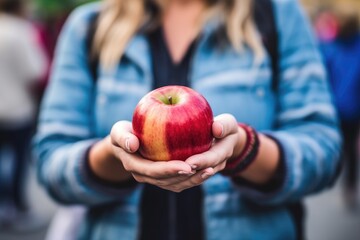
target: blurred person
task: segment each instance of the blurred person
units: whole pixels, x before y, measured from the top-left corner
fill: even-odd
[[[302,218],[304,212],[299,203],[306,196],[332,185],[338,166],[338,159],[341,139],[337,127],[336,113],[331,101],[324,68],[307,19],[296,0],[255,1],[251,0],[195,0],[106,0],[100,3],[83,6],[73,12],[65,25],[58,43],[51,79],[42,106],[34,148],[37,156],[38,178],[53,198],[64,205],[82,205],[86,211],[76,239],[198,239],[303,239]],[[212,107],[215,117],[212,127],[214,142],[210,150],[190,157],[184,161],[153,162],[138,155],[139,141],[132,132],[131,117],[138,101],[151,89],[171,84],[190,86],[204,95]],[[266,11],[259,15],[265,18],[273,13],[278,41],[278,58],[274,58],[265,42],[270,39],[259,30],[271,21],[255,22],[255,9],[263,10],[269,3],[273,12]]]
[[[359,150],[357,143],[359,135],[360,121],[360,39],[358,11],[350,5],[344,4],[339,4],[334,7],[335,15],[339,26],[339,30],[336,38],[332,41],[327,41],[322,43],[322,51],[328,72],[336,107],[339,114],[341,124],[341,128],[344,140],[343,153],[343,157],[346,171],[345,176],[345,198],[349,206],[353,206],[356,202],[358,183],[358,172]]]
[[[86,213],[86,209],[82,206],[74,206],[68,207],[60,206],[57,210],[50,224],[46,235],[44,240],[76,240],[81,228],[81,226],[84,220],[84,217]]]
[[[325,9],[321,9],[315,14],[314,21],[314,26],[317,37],[321,42],[331,41],[335,39],[338,33],[338,28],[339,28],[337,19],[335,15],[332,10],[328,8],[323,8]]]
[[[42,49],[38,46],[36,32],[29,21],[25,20],[25,2],[18,0],[0,0],[0,226],[8,229],[12,228],[23,227],[30,222],[24,223],[25,217],[29,212],[24,186],[27,167],[30,161],[30,151],[29,146],[34,128],[36,108],[31,90],[36,81],[41,77],[44,71],[46,61]],[[25,224],[20,225],[20,221]]]

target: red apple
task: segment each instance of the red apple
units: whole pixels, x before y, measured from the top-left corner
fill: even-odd
[[[135,109],[132,122],[134,133],[140,140],[140,147],[139,152],[144,157],[155,161],[184,160],[193,155],[206,151],[210,148],[213,139],[212,132],[213,115],[211,107],[203,96],[190,88],[182,86],[166,86],[152,91],[142,98]]]

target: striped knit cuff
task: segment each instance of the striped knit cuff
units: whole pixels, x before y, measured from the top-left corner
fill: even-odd
[[[259,150],[260,144],[259,138],[257,132],[251,127],[245,124],[238,123],[239,127],[243,128],[246,134],[246,139],[247,139],[244,147],[239,157],[231,161],[228,161],[226,165],[225,169],[222,170],[221,173],[226,176],[236,176],[240,173],[245,170],[253,163],[257,156]]]

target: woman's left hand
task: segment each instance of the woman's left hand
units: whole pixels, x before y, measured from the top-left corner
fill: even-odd
[[[233,158],[239,156],[246,137],[245,132],[240,128],[239,128],[236,120],[231,114],[223,114],[215,117],[212,127],[212,132],[215,139],[211,147],[208,151],[189,157],[185,162],[189,164],[195,170],[201,173],[201,177],[204,181],[218,172],[224,169],[228,160]],[[200,177],[196,174],[180,183],[181,188],[185,189],[193,187],[202,183],[196,178]]]

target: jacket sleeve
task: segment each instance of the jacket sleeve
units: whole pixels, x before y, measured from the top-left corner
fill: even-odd
[[[245,186],[239,186],[245,195],[260,204],[281,204],[299,200],[308,194],[316,192],[330,185],[334,181],[339,164],[339,155],[341,143],[341,138],[338,130],[336,114],[329,91],[326,74],[313,37],[312,29],[310,25],[296,0],[274,0],[279,36],[280,66],[280,78],[277,98],[278,110],[276,118],[276,128],[265,133],[276,140],[280,146],[282,151],[285,176],[281,185],[277,190],[267,193]]]
[[[50,84],[47,90],[41,109],[39,125],[34,142],[34,150],[37,163],[38,177],[40,181],[57,201],[67,204],[101,204],[109,201],[127,199],[135,188],[131,187],[119,188],[106,186],[93,179],[87,168],[87,152],[94,143],[98,140],[93,130],[93,120],[95,100],[93,94],[94,82],[91,77],[87,64],[87,53],[85,41],[91,11],[95,13],[95,4],[77,9],[69,18],[61,34],[56,52],[56,56],[52,72]]]

